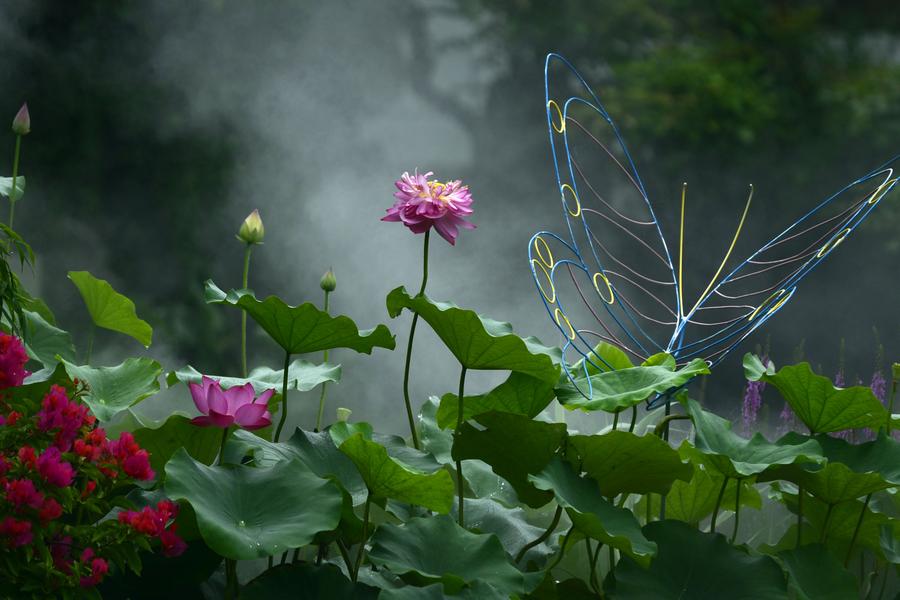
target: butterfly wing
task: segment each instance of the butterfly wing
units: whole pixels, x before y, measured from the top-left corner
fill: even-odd
[[[857,179],[823,201],[747,257],[717,282],[712,283],[709,290],[686,314],[676,334],[677,343],[674,350],[679,362],[698,357],[706,358],[711,365],[721,361],[726,354],[783,308],[795,294],[799,283],[840,246],[870,215],[897,183],[893,167],[900,157],[896,157],[884,165]]]
[[[549,54],[545,66],[546,117],[559,198],[567,229],[561,234],[544,231],[535,234],[528,248],[533,277],[549,314],[567,341],[563,350],[577,360],[584,357],[583,368],[591,364],[600,369],[608,367],[591,349],[603,341],[617,345],[638,362],[667,348],[680,312],[676,277],[671,257],[640,175],[618,129],[596,95],[579,72],[560,55]]]

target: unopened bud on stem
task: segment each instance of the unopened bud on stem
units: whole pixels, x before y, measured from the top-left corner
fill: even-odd
[[[237,235],[238,239],[248,244],[260,244],[263,242],[265,231],[258,209],[254,209],[246,218],[242,224]]]
[[[333,292],[336,288],[336,278],[331,268],[325,272],[320,280],[320,288],[327,292]]]
[[[18,135],[27,135],[30,131],[30,117],[27,105],[27,103],[24,103],[15,116],[12,123],[12,131]]]

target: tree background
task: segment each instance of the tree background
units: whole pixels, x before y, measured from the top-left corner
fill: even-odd
[[[83,349],[87,339],[83,308],[65,272],[86,268],[132,298],[156,332],[152,353],[170,370],[188,363],[207,373],[235,372],[238,364],[238,314],[203,305],[202,282],[211,276],[223,287],[239,285],[242,247],[232,238],[244,216],[258,206],[268,229],[266,243],[254,253],[251,286],[260,294],[276,293],[292,303],[320,299],[317,278],[331,265],[339,278],[332,306],[366,326],[387,322],[404,348],[406,321],[390,322],[379,298],[396,285],[418,285],[421,238],[378,220],[392,200],[392,183],[403,170],[434,170],[440,178],[463,178],[474,192],[478,231],[464,232],[457,247],[435,244],[429,293],[513,322],[519,331],[560,343],[533,288],[525,247],[533,231],[561,226],[543,116],[543,55],[560,51],[588,76],[629,143],[664,226],[675,221],[681,180],[692,185],[690,232],[699,269],[713,268],[730,237],[749,182],[758,191],[746,236],[763,242],[781,219],[793,216],[900,152],[900,16],[889,2],[567,0],[563,2],[485,0],[352,2],[157,2],[12,0],[0,6],[0,114],[14,115],[22,101],[29,102],[33,125],[21,158],[29,189],[17,212],[17,226],[39,255],[32,284]],[[874,326],[891,360],[900,357],[900,318],[897,311],[900,204],[896,192],[846,245],[802,285],[796,299],[752,344],[767,345],[779,365],[803,355],[828,374],[839,368],[841,339],[846,339],[848,380],[869,380],[876,361]],[[402,431],[399,382],[403,359],[399,352],[371,359],[339,353],[346,374],[331,401]],[[417,365],[430,375],[412,383],[418,400],[454,389],[455,363],[425,335],[417,343]],[[710,398],[738,410],[740,350],[711,380]],[[111,334],[97,337],[95,363],[111,363],[119,352],[140,353],[140,348]],[[273,345],[254,330],[250,364],[278,361]],[[0,165],[12,165],[12,136],[0,148]],[[308,421],[316,403],[311,395],[296,418]],[[166,402],[189,410],[184,394],[176,392]],[[472,391],[493,381],[473,379]]]

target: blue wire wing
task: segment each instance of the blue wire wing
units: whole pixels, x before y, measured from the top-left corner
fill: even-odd
[[[534,235],[528,248],[533,277],[549,315],[566,340],[564,350],[570,364],[583,357],[582,367],[609,368],[591,349],[603,341],[616,345],[638,362],[667,349],[680,309],[675,273],[670,253],[640,175],[616,125],[583,77],[561,55],[549,54],[545,64],[545,107],[558,195],[567,228],[560,234],[544,230]]]
[[[795,293],[798,284],[851,235],[897,183],[891,167],[896,158],[843,188],[816,206],[734,267],[727,266],[742,226],[719,268],[697,300],[684,301],[681,262],[677,272],[649,196],[619,130],[583,76],[563,57],[550,53],[545,62],[545,109],[558,193],[566,227],[562,234],[542,230],[533,236],[528,247],[533,278],[549,315],[566,340],[563,348],[567,375],[577,387],[576,377],[587,373],[590,364],[601,371],[611,367],[591,350],[600,342],[612,343],[639,362],[662,350],[672,353],[680,365],[699,357],[714,365],[785,306]],[[583,373],[571,373],[569,366],[579,362]],[[589,378],[582,393],[590,397]]]
[[[850,183],[786,227],[783,231],[752,253],[713,285],[708,293],[697,302],[695,309],[689,309],[676,334],[675,352],[680,362],[696,357],[706,358],[711,365],[721,361],[726,354],[783,308],[795,294],[801,281],[806,277],[840,246],[869,216],[898,182],[893,168],[899,157],[895,157],[880,167]],[[709,328],[707,315],[716,315],[714,326]]]

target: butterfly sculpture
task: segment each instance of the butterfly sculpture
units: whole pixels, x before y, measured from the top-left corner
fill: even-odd
[[[740,262],[732,261],[754,197],[752,185],[730,245],[710,278],[694,278],[690,295],[685,290],[685,221],[687,185],[682,186],[678,246],[670,249],[643,183],[616,124],[580,73],[562,55],[548,54],[545,65],[546,114],[557,184],[567,228],[564,236],[542,230],[533,236],[528,247],[531,271],[545,307],[565,339],[563,365],[570,380],[587,399],[592,395],[590,367],[602,371],[613,369],[594,349],[602,342],[614,345],[638,362],[662,351],[672,355],[679,366],[699,357],[713,366],[789,303],[800,282],[847,239],[898,182],[890,166],[897,158],[857,179],[810,210]]]

